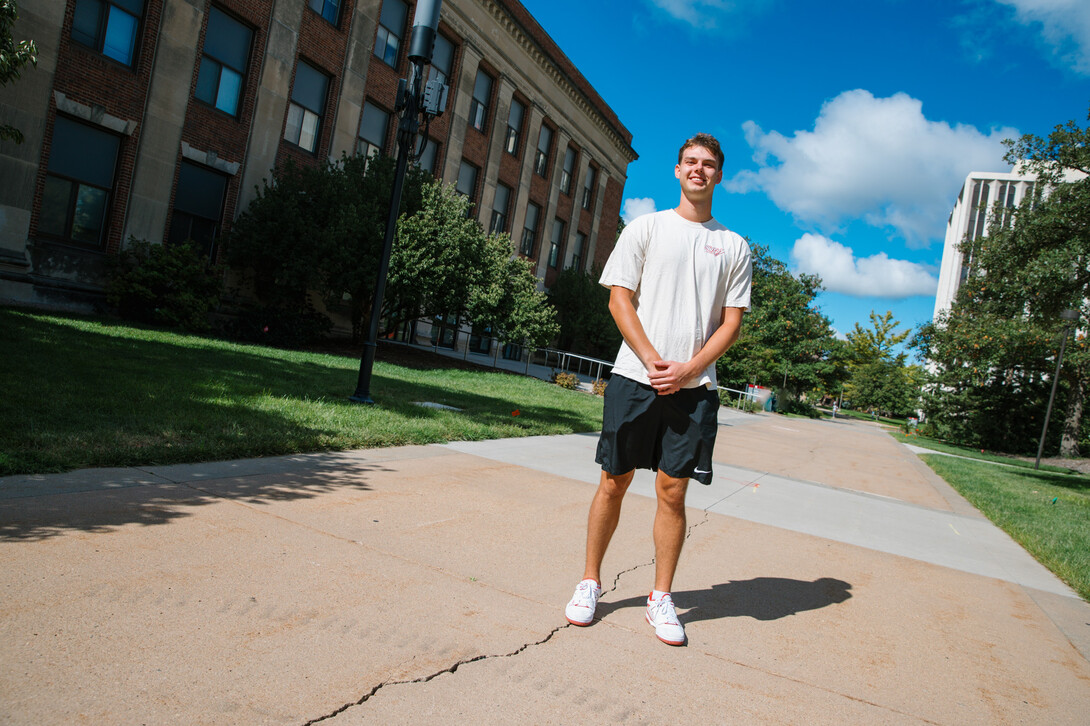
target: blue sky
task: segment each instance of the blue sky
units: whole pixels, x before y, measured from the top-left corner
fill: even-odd
[[[914,327],[931,319],[947,218],[966,175],[973,171],[1008,171],[1001,140],[1025,133],[1044,135],[1071,118],[1084,126],[1090,102],[1090,0],[631,0],[521,0],[630,129],[640,159],[628,166],[624,215],[675,207],[680,193],[673,171],[679,144],[698,130],[715,134],[725,151],[724,182],[716,194],[713,215],[731,229],[768,248],[795,271],[820,274],[826,286],[817,303],[842,335],[858,322],[865,326],[870,312],[891,310],[904,327]]]

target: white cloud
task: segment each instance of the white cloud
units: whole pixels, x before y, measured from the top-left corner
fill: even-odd
[[[628,198],[623,201],[621,215],[626,225],[630,223],[638,217],[657,211],[655,201],[650,198]]]
[[[736,19],[743,15],[751,15],[763,11],[766,6],[770,6],[775,0],[645,0],[651,5],[663,11],[675,19],[690,25],[697,30],[707,30],[720,29],[721,23],[728,15]],[[733,23],[722,24],[728,31],[733,29]]]
[[[987,135],[971,126],[929,120],[922,114],[922,102],[903,93],[879,99],[866,90],[851,90],[825,102],[812,131],[796,131],[791,138],[775,131],[765,132],[752,121],[742,124],[759,170],[743,170],[724,184],[732,192],[764,191],[775,204],[800,220],[830,232],[844,221],[860,217],[873,226],[894,228],[911,246],[924,246],[945,232],[945,223],[960,185],[971,171],[1006,171],[1001,140],[1020,135],[1012,128],[993,129]]]
[[[790,255],[794,272],[820,275],[826,290],[860,297],[874,297],[897,299],[920,295],[935,295],[938,279],[925,265],[904,260],[890,259],[884,251],[868,257],[856,258],[852,249],[820,235],[807,233],[795,242]]]
[[[1084,0],[996,0],[1002,4],[1013,7],[1018,21],[1025,25],[1040,24],[1041,36],[1063,63],[1084,75],[1090,75],[1090,4]]]

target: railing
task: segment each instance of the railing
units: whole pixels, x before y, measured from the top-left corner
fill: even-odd
[[[538,364],[550,368],[550,359],[556,361],[552,368],[568,372],[573,372],[578,375],[583,374],[585,363],[586,375],[595,380],[601,379],[603,368],[612,367],[612,362],[557,349],[545,348],[532,349],[527,358],[527,366],[536,353],[543,357],[543,362]],[[571,368],[574,361],[575,371]],[[594,371],[593,376],[590,371]]]

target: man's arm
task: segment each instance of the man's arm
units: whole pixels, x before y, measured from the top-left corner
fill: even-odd
[[[655,363],[659,361],[660,356],[649,339],[637,314],[633,301],[634,291],[617,285],[610,287],[609,309],[613,318],[625,341],[636,354],[649,372],[655,369]]]
[[[699,375],[724,354],[739,337],[744,309],[736,307],[722,307],[720,325],[696,355],[687,362],[652,360],[653,369],[649,369],[648,376],[652,386],[659,395],[671,394],[679,390],[693,378]]]

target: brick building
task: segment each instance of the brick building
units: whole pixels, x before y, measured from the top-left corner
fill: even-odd
[[[273,167],[290,157],[305,165],[354,153],[393,153],[396,120],[391,113],[398,81],[408,74],[407,48],[415,3],[396,0],[47,0],[21,3],[15,36],[37,41],[39,65],[3,91],[0,120],[23,130],[25,143],[0,142],[0,299],[86,309],[102,297],[104,260],[131,238],[168,242],[194,238],[215,258],[218,244]],[[601,265],[613,247],[628,163],[636,159],[630,132],[518,0],[445,0],[431,75],[441,74],[451,88],[446,113],[429,125],[429,146],[419,163],[473,199],[474,212],[485,229],[510,232],[519,253],[535,261],[538,277],[547,288],[562,268]]]

